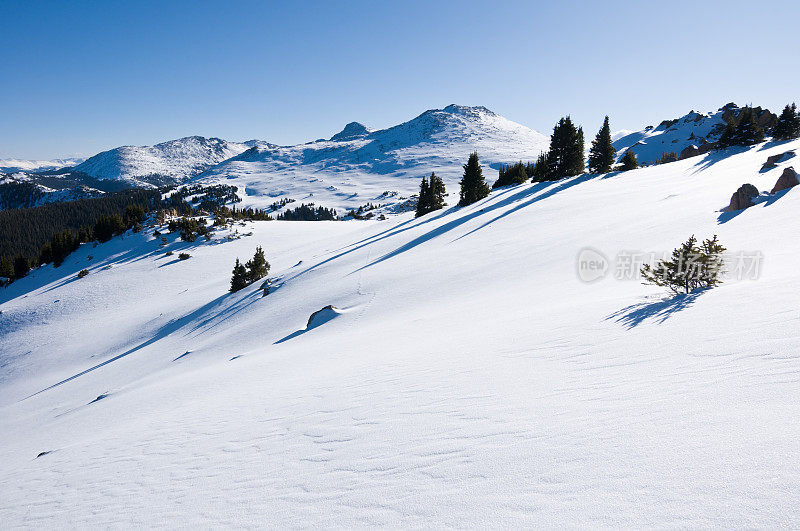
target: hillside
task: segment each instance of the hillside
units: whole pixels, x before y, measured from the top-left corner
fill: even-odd
[[[258,146],[201,174],[192,182],[206,184],[227,184],[239,187],[244,206],[264,207],[282,198],[290,198],[300,202],[312,202],[344,211],[372,202],[391,206],[385,211],[390,212],[418,190],[421,178],[433,171],[443,178],[450,192],[455,194],[470,152],[477,151],[484,166],[484,174],[491,183],[497,178],[496,168],[501,164],[533,160],[548,147],[549,138],[524,126],[509,120],[485,108],[450,105],[442,109],[428,110],[411,120],[390,128],[373,131],[356,122],[351,123],[330,140],[322,140],[294,146]]]
[[[450,208],[415,220],[409,212],[382,222],[258,222],[216,233],[211,242],[160,244],[150,229],[96,246],[84,245],[57,270],[47,265],[0,292],[0,521],[10,527],[371,527],[792,528],[800,505],[800,403],[796,393],[800,372],[795,231],[800,189],[792,188],[741,212],[720,213],[742,182],[769,191],[790,159],[761,172],[766,157],[800,147],[795,141],[738,148],[628,172],[503,188],[468,208]],[[257,149],[203,177],[237,183],[282,182],[294,192],[309,184],[314,167],[365,186],[364,199],[374,193],[372,178],[414,183],[428,168],[413,162],[423,156],[451,181],[475,140],[450,138],[462,112],[445,110],[352,141],[313,143],[307,148]],[[669,252],[690,235],[718,235],[730,252],[764,256],[756,279],[731,277],[720,288],[672,299],[662,289],[615,277],[625,255]],[[254,285],[232,295],[226,291],[235,258],[248,259],[261,244],[272,266],[273,290],[264,298]],[[497,125],[496,134],[483,137],[499,160],[529,159],[540,137],[525,129],[514,129],[530,141],[530,152],[500,152],[496,139],[509,134],[510,124],[481,111],[481,123]],[[587,247],[609,258],[608,276],[591,284],[578,280],[576,257]],[[337,307],[306,329],[310,314],[328,305]],[[166,251],[191,253],[189,261],[166,256]],[[305,170],[290,170],[289,164],[299,159]]]
[[[253,146],[262,143],[258,141],[251,141],[244,143],[229,142],[218,138],[208,138],[197,136],[191,136],[150,146],[124,146],[100,153],[75,166],[75,171],[84,173],[96,179],[109,179],[126,181],[133,185],[141,186],[171,184],[182,182],[216,164],[241,153]]]
[[[677,119],[665,120],[655,127],[649,126],[641,131],[631,132],[625,131],[626,134],[616,135],[613,144],[620,158],[628,148],[635,153],[640,163],[653,163],[666,153],[673,153],[680,155],[689,147],[701,148],[706,145],[717,141],[727,121],[736,121],[742,109],[730,102],[716,111],[703,113],[692,111]],[[775,115],[769,111],[757,107],[756,111],[762,126],[774,125]]]

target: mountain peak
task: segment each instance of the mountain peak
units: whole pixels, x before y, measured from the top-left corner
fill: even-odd
[[[468,115],[485,114],[493,116],[497,115],[493,111],[483,106],[466,106],[455,104],[451,104],[446,106],[442,111],[454,114]]]
[[[367,127],[360,123],[355,121],[347,124],[342,131],[332,136],[330,140],[335,141],[349,140],[355,138],[367,135],[370,131]]]

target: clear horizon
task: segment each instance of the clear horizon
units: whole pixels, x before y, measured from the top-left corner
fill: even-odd
[[[671,2],[668,6],[609,1],[599,7],[590,2],[503,2],[500,6],[485,2],[413,2],[396,5],[356,2],[342,6],[320,3],[278,5],[244,1],[225,11],[213,2],[132,2],[122,5],[46,2],[6,3],[0,6],[0,18],[6,22],[2,36],[0,101],[5,101],[0,139],[0,158],[37,159],[92,155],[122,145],[148,145],[194,134],[240,141],[255,138],[287,146],[331,136],[352,120],[378,129],[404,122],[431,108],[442,108],[451,103],[486,106],[495,112],[547,135],[560,116],[569,114],[592,136],[608,113],[613,130],[637,130],[689,112],[714,110],[727,103],[762,105],[776,112],[797,98],[800,73],[790,68],[796,52],[791,1],[743,2]]]

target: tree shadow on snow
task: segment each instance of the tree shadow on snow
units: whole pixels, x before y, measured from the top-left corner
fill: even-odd
[[[661,324],[675,314],[693,305],[706,290],[697,290],[691,293],[668,296],[660,296],[655,300],[651,299],[628,306],[609,315],[605,320],[613,320],[622,324],[629,330],[641,324],[648,319],[654,320],[657,324]]]
[[[243,297],[233,301],[228,293],[220,296],[180,318],[171,320],[157,330],[151,338],[129,349],[124,352],[60,381],[26,397],[27,399],[76,379],[127,356],[143,349],[177,332],[195,322],[195,325],[186,331],[185,335],[200,331],[207,331],[219,325],[255,302],[261,298],[261,290],[255,290]]]
[[[455,241],[470,235],[507,216],[547,198],[551,197],[557,193],[596,177],[596,175],[585,175],[558,181],[552,181],[537,183],[530,187],[511,193],[516,188],[512,188],[488,202],[481,209],[473,209],[465,208],[463,215],[428,232],[402,245],[396,249],[387,253],[355,271],[357,272],[375,265],[412,249],[425,242],[449,232],[458,227],[478,217],[486,215],[496,210],[513,204],[513,207],[454,240]]]
[[[317,263],[293,275],[287,280],[292,280],[314,270],[327,263],[331,262],[348,254],[371,245],[439,219],[462,209],[457,206],[452,206],[419,218],[411,219],[356,242],[335,250],[336,254]],[[507,189],[495,191],[490,197],[495,202],[506,196],[511,196],[515,189],[511,187]],[[512,197],[506,200],[512,202],[519,199],[520,191]],[[482,209],[477,213],[481,214],[488,210],[492,210],[497,207],[486,208]],[[521,194],[528,195],[535,192],[528,189]],[[470,219],[476,214],[469,213]],[[461,221],[455,220],[460,224],[468,220]]]
[[[696,164],[693,174],[699,173],[709,168],[715,164],[733,155],[743,153],[749,150],[751,147],[739,146],[735,146],[719,150],[713,150],[706,153],[701,161]]]

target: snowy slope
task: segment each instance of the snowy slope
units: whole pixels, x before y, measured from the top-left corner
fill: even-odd
[[[497,166],[522,160],[532,161],[549,146],[549,138],[524,126],[504,118],[485,108],[450,105],[442,109],[429,110],[409,121],[387,129],[371,131],[361,124],[352,122],[330,140],[322,140],[294,146],[259,146],[205,172],[193,181],[205,184],[228,184],[238,186],[245,206],[264,207],[280,198],[290,198],[300,202],[312,202],[344,211],[370,202],[396,205],[417,192],[421,178],[433,171],[443,178],[451,194],[457,193],[457,184],[463,173],[463,166],[471,152],[477,151],[484,167],[484,174],[490,183],[497,179]],[[398,192],[388,196],[383,192]]]
[[[769,190],[783,168],[759,172],[767,156],[800,148],[797,141],[721,152],[629,172],[505,188],[469,208],[452,208],[414,220],[409,213],[383,222],[260,222],[236,229],[253,235],[230,240],[218,232],[212,242],[159,244],[146,232],[79,249],[59,270],[47,266],[0,292],[0,518],[5,528],[28,527],[501,527],[768,528],[796,526],[800,504],[800,347],[796,231],[800,189],[793,189],[738,214],[717,212],[744,181]],[[587,245],[613,258],[619,251],[666,252],[694,233],[702,238],[717,233],[730,251],[761,251],[765,263],[758,280],[735,280],[690,298],[668,299],[661,289],[609,277],[587,285],[576,277],[576,255]],[[271,263],[275,289],[265,298],[253,286],[233,295],[226,292],[234,259],[248,257],[262,244]],[[320,326],[305,329],[310,314],[332,303],[336,308]],[[164,256],[164,250],[191,252],[187,262]],[[91,274],[77,281],[74,274],[86,266]]]
[[[619,158],[630,148],[636,154],[640,163],[653,163],[666,153],[673,153],[680,155],[683,150],[691,146],[698,148],[717,141],[728,120],[736,122],[742,109],[733,103],[729,103],[714,112],[700,113],[693,111],[677,119],[663,121],[656,127],[649,126],[643,130],[635,132],[621,131],[612,136]],[[769,110],[755,107],[755,113],[762,128],[768,129],[776,118]]]
[[[0,159],[0,173],[31,172],[35,171],[54,170],[74,166],[83,162],[86,159],[80,158],[63,158],[65,159],[43,160],[30,160],[8,159]]]
[[[708,142],[712,142],[717,140],[725,123],[723,117],[724,109],[715,112],[701,113],[693,111],[676,120],[667,120],[655,127],[649,127],[641,131],[629,132],[612,142],[620,157],[626,150],[631,149],[636,155],[640,163],[651,163],[660,158],[663,154],[673,152],[679,155],[686,148],[693,145],[697,147]]]
[[[181,182],[224,160],[239,154],[255,145],[266,144],[259,141],[251,141],[243,143],[230,142],[217,138],[208,138],[197,136],[191,136],[150,146],[123,146],[97,154],[75,167],[76,171],[82,172],[99,179],[111,179],[128,181],[138,185],[173,183]]]

